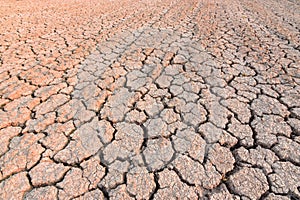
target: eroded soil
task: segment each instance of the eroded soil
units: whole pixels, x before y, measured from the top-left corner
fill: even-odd
[[[0,0],[0,199],[210,199],[266,199],[270,200],[289,199],[300,199],[300,38],[300,2],[296,0],[259,0],[255,1],[237,0],[147,0],[143,1],[129,0],[114,1],[80,0],[60,1],[25,0],[17,1]]]

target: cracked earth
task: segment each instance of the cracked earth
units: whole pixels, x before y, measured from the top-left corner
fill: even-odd
[[[255,199],[278,200],[300,200],[300,0],[258,0],[254,1],[240,0],[147,0],[143,1],[129,0],[114,1],[80,0],[60,1],[24,0],[18,1],[0,0],[0,199],[78,199],[82,200],[103,199],[195,199],[216,200],[223,199],[250,200]]]

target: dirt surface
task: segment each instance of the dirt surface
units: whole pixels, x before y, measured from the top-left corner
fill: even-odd
[[[34,0],[0,0],[0,199],[162,199],[204,199],[211,200],[228,199],[246,200],[259,199],[278,200],[300,200],[300,11],[300,0],[258,0],[254,1],[240,0],[145,0],[141,1],[131,0],[54,0],[50,1]]]

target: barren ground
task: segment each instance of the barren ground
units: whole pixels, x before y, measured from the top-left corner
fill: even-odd
[[[288,0],[135,0],[0,0],[0,199],[50,199],[152,199],[171,200],[175,199],[240,200],[264,199],[273,200],[296,200],[300,198],[300,0]]]

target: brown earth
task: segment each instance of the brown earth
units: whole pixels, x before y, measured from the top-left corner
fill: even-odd
[[[0,199],[205,199],[300,199],[300,11],[300,2],[296,0],[258,0],[254,1],[238,0],[119,0],[88,0],[18,1],[0,0]]]

